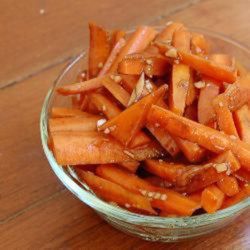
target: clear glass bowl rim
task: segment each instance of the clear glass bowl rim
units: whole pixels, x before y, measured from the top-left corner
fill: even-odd
[[[52,153],[49,149],[47,143],[47,122],[49,109],[56,86],[62,80],[64,76],[77,62],[85,57],[87,53],[83,52],[73,59],[63,70],[56,80],[55,80],[53,85],[49,90],[45,98],[42,108],[40,118],[40,132],[43,149],[53,171],[64,185],[77,197],[83,202],[101,213],[115,218],[122,221],[128,221],[135,224],[146,226],[146,225],[163,228],[170,225],[174,228],[187,228],[192,225],[203,226],[217,221],[242,211],[250,206],[250,197],[240,202],[235,205],[212,214],[205,214],[188,217],[174,217],[170,218],[144,215],[133,213],[104,201],[90,192],[84,189],[84,187],[71,176],[68,173],[65,168],[60,165],[58,165]],[[230,38],[219,33],[200,28],[190,27],[190,30],[202,33],[202,34],[222,40],[235,46],[247,53],[250,58],[250,49],[246,46]],[[163,26],[156,26],[155,28],[159,30]]]

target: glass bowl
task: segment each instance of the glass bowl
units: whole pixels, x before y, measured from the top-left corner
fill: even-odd
[[[69,166],[65,167],[58,165],[52,153],[49,149],[47,145],[48,136],[47,125],[50,110],[52,106],[69,106],[71,103],[69,98],[57,94],[55,90],[58,86],[76,81],[76,77],[87,65],[86,54],[83,52],[70,63],[58,77],[47,94],[42,108],[40,120],[40,126],[41,138],[44,151],[52,169],[57,176],[68,189],[84,203],[91,207],[105,220],[116,228],[126,233],[140,237],[146,240],[155,241],[170,242],[179,241],[207,234],[219,229],[229,224],[249,207],[250,203],[250,197],[235,205],[212,214],[205,214],[189,217],[167,218],[152,216],[147,216],[133,213],[104,201],[91,192],[86,184],[80,181],[73,168]],[[202,29],[196,28],[191,28],[192,31],[198,32],[203,34],[215,45],[216,49],[212,48],[212,52],[227,53],[236,57],[245,67],[250,68],[250,50],[244,46],[222,35]],[[155,27],[159,29],[162,27]]]

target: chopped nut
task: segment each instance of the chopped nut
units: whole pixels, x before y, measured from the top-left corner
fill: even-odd
[[[172,58],[177,58],[178,56],[177,50],[174,48],[170,48],[165,54],[165,56]]]
[[[181,62],[178,60],[174,60],[175,65],[176,64],[179,64]]]
[[[116,125],[109,127],[110,132],[111,131],[114,131],[115,130],[117,126]]]
[[[153,198],[156,199],[160,199],[161,195],[161,193],[156,192]]]
[[[148,192],[148,197],[151,198],[156,194],[153,192]]]
[[[165,200],[167,199],[167,195],[166,194],[162,194],[160,197],[160,199],[164,201]]]
[[[109,128],[106,128],[104,131],[105,134],[109,134],[110,132]]]
[[[149,65],[153,65],[153,61],[150,59],[146,59],[146,63]]]
[[[131,206],[130,204],[126,203],[125,202],[125,207],[128,208],[132,207]]]
[[[196,47],[195,49],[196,53],[201,53],[202,51],[200,47]]]
[[[104,104],[102,107],[103,112],[104,111],[106,111],[106,106]]]
[[[219,107],[223,107],[223,105],[224,107],[223,102],[219,102]]]
[[[101,119],[97,121],[97,127],[99,127],[103,125],[103,124],[107,122],[107,120],[105,119]]]
[[[134,158],[134,155],[130,152],[126,150],[122,151],[129,156],[129,157]]]
[[[218,164],[214,164],[214,168],[216,169],[217,173],[219,173],[224,172],[228,170],[228,167],[226,163],[222,163]]]
[[[115,75],[114,77],[114,81],[118,83],[122,80],[122,77],[118,75]]]
[[[100,68],[100,69],[104,66],[102,62],[99,62],[98,64],[98,68]]]
[[[155,123],[154,126],[156,127],[160,127],[160,124],[159,123]]]
[[[207,84],[203,81],[197,81],[199,82],[195,82],[194,85],[196,88],[201,89],[205,87],[206,85]]]

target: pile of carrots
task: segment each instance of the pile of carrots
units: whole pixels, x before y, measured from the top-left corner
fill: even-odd
[[[78,175],[93,191],[97,195],[107,201],[134,212],[142,214],[170,217],[189,216],[206,212],[212,213],[235,204],[248,197],[250,193],[250,105],[250,74],[233,56],[210,52],[213,45],[202,35],[188,30],[183,24],[170,22],[160,32],[149,26],[141,26],[129,35],[122,30],[108,31],[92,23],[89,24],[90,42],[88,57],[88,67],[77,78],[75,83],[70,83],[58,88],[57,93],[72,97],[72,107],[53,107],[48,121],[49,133],[49,145],[59,165],[74,165]]]

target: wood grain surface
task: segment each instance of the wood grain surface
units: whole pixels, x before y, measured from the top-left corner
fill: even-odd
[[[206,0],[200,1],[196,0],[159,0],[155,1],[135,0],[120,2],[114,0],[70,1],[63,0],[45,1],[32,1],[2,0],[0,4],[1,9],[0,22],[0,47],[1,65],[0,76],[0,109],[1,113],[0,136],[0,249],[167,249],[250,249],[250,211],[245,212],[231,225],[217,233],[200,238],[184,242],[167,244],[147,242],[120,232],[110,226],[96,215],[94,211],[75,198],[57,179],[50,169],[42,150],[39,132],[39,117],[42,103],[46,93],[56,77],[70,59],[87,45],[87,22],[91,20],[101,23],[110,28],[119,27],[129,28],[139,24],[150,24],[155,25],[164,23],[170,20],[177,20],[182,21],[191,26],[202,27],[225,34],[247,45],[250,43],[250,0]],[[40,14],[41,9],[45,10],[45,14]]]

